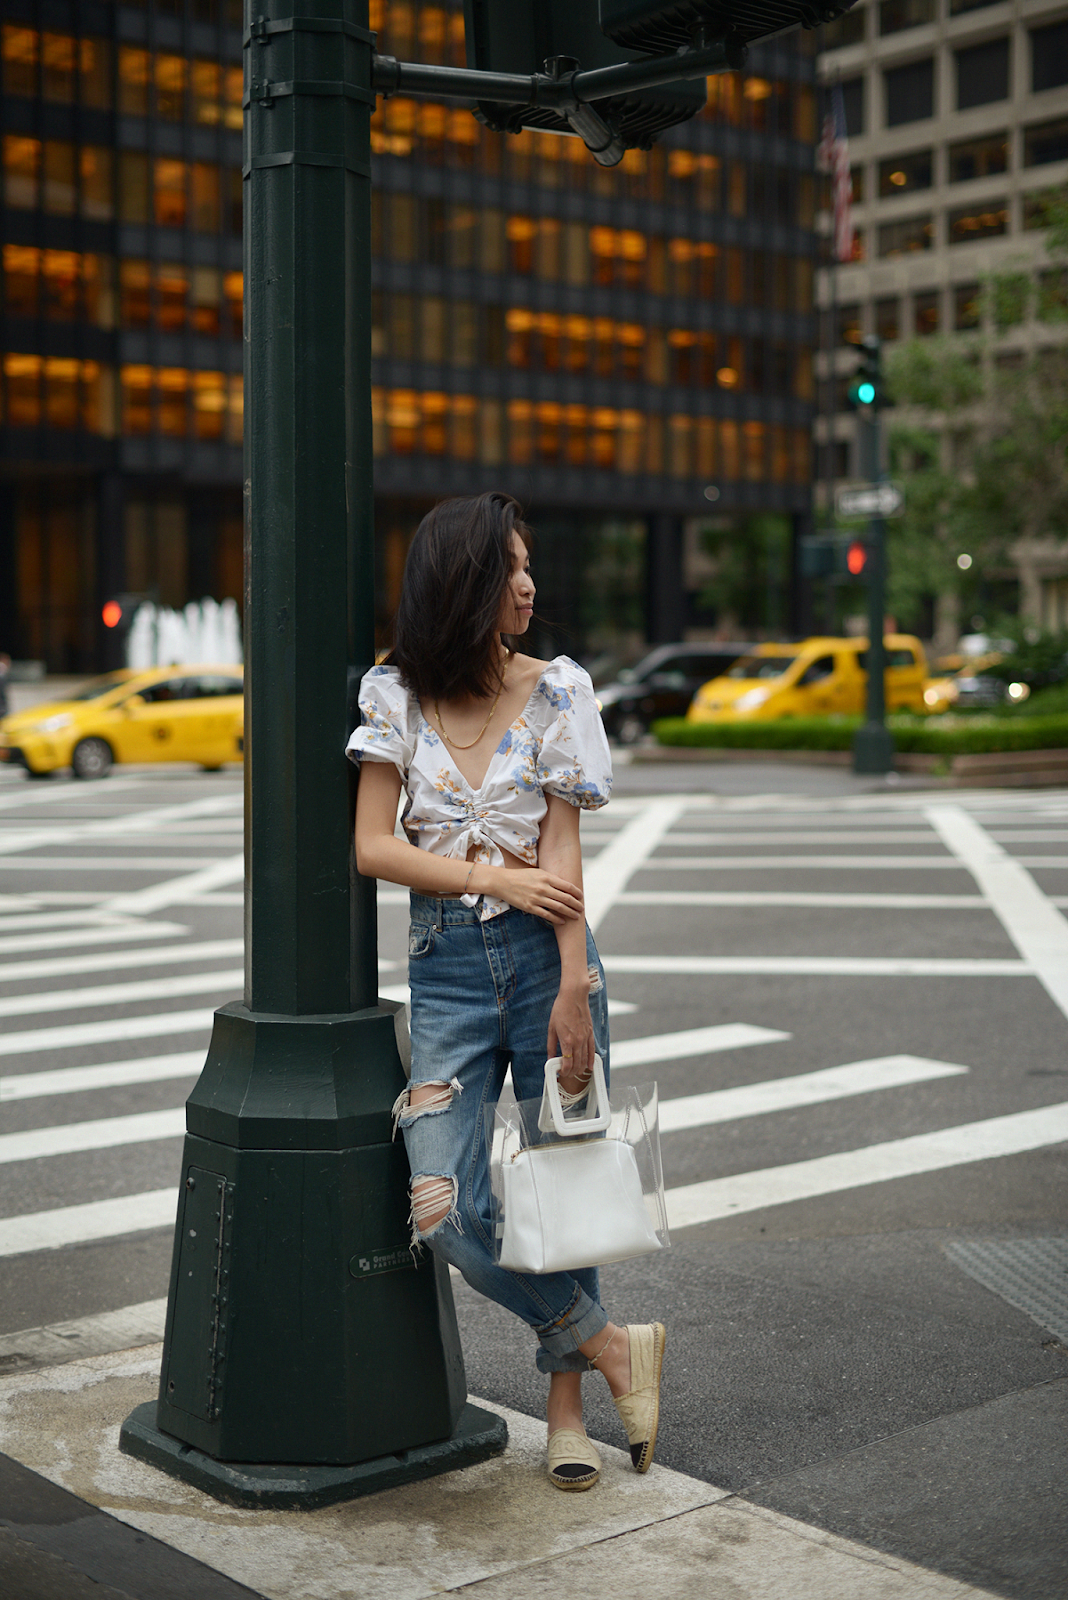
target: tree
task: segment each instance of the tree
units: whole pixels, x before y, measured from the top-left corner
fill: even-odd
[[[1057,559],[1068,529],[1068,344],[1054,336],[1036,352],[997,355],[996,336],[1029,318],[1052,325],[1068,320],[1064,267],[1056,264],[1036,282],[1032,273],[1013,269],[990,276],[983,288],[985,333],[906,341],[888,356],[889,387],[899,410],[890,427],[891,470],[906,486],[906,515],[891,529],[890,607],[914,616],[924,597],[935,598],[936,640],[945,646],[957,630],[965,603],[981,603],[982,586],[992,572],[1018,570],[1022,616],[1037,621],[1040,615],[1042,567]],[[1042,200],[1051,262],[1059,264],[1068,253],[1068,189],[1051,192]]]

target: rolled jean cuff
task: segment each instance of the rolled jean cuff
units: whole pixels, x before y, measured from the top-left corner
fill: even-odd
[[[579,1352],[578,1346],[589,1341],[607,1326],[608,1319],[601,1306],[576,1285],[575,1298],[564,1316],[551,1324],[536,1330],[539,1340],[537,1367],[542,1372],[585,1370],[588,1359]]]

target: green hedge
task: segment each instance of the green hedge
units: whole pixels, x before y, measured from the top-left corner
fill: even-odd
[[[933,716],[929,718],[892,717],[888,720],[898,752],[954,756],[960,754],[1068,748],[1068,715],[1027,718]],[[730,723],[696,723],[681,718],[663,719],[653,723],[653,731],[661,745],[705,748],[849,751],[861,717],[843,717],[789,718]]]

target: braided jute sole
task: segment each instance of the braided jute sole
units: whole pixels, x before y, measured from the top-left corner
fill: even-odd
[[[627,1327],[630,1351],[632,1388],[627,1394],[614,1399],[614,1403],[627,1431],[632,1463],[638,1474],[647,1472],[652,1463],[658,1433],[659,1413],[659,1390],[667,1332],[661,1323]]]
[[[575,1429],[561,1428],[554,1431],[548,1438],[548,1474],[552,1483],[563,1491],[583,1491],[591,1488],[598,1482],[601,1466],[600,1457],[586,1434]]]

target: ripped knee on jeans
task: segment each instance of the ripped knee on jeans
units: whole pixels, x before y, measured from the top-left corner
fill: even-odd
[[[411,1246],[416,1249],[425,1239],[431,1238],[447,1221],[459,1232],[463,1232],[457,1208],[458,1182],[455,1176],[419,1174],[413,1177],[411,1187]]]
[[[444,1113],[451,1106],[454,1095],[462,1093],[462,1085],[455,1077],[448,1082],[440,1081],[416,1084],[409,1083],[397,1098],[392,1108],[393,1134],[395,1139],[398,1126],[406,1126],[419,1117]]]
[[[588,967],[589,991],[592,994],[600,992],[602,988],[602,980],[600,971],[596,965],[590,964]]]

